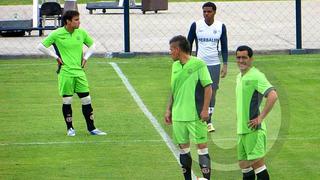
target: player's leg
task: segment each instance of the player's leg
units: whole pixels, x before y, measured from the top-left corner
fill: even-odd
[[[267,168],[264,162],[263,158],[259,160],[252,165],[253,168],[258,180],[269,180],[270,178],[269,179],[269,174],[267,170]]]
[[[238,142],[237,151],[237,155],[239,162],[239,166],[241,169],[243,177],[243,180],[255,180],[255,174],[253,169],[251,166],[250,161],[246,160],[248,159],[245,147],[245,136],[247,135],[238,135]]]
[[[82,107],[82,112],[84,117],[86,121],[88,131],[91,131],[95,129],[94,122],[93,109],[91,103],[91,98],[89,94],[89,92],[85,92],[81,93],[77,93],[81,101]]]
[[[214,112],[216,100],[216,95],[218,88],[219,90],[220,72],[220,64],[218,65],[208,66],[208,68],[212,81],[213,81],[212,86],[212,95],[209,108],[209,120],[207,121],[208,127],[208,132],[214,132],[215,130],[214,126],[213,125],[213,119],[212,117]]]
[[[255,174],[254,170],[251,166],[251,163],[248,161],[239,161],[239,166],[241,169],[243,177],[243,180],[255,180]]]
[[[82,107],[82,112],[84,117],[86,121],[88,131],[93,135],[106,135],[106,133],[101,131],[95,127],[94,122],[93,107],[92,109],[91,98],[89,92],[89,88],[87,80],[85,76],[81,76],[76,78],[75,92],[77,93],[81,101]]]
[[[244,135],[245,136],[242,140],[242,143],[243,151],[245,151],[246,156],[246,160],[239,161],[240,168],[242,168],[244,172],[245,170],[249,171],[250,169],[250,177],[253,179],[255,173],[258,179],[259,180],[267,180],[269,179],[269,175],[266,167],[264,163],[263,159],[266,153],[266,134],[265,130],[257,130],[257,131]],[[249,174],[249,172],[246,173]]]
[[[239,165],[242,170],[243,176],[243,180],[255,180],[255,176],[257,176],[257,180],[269,180],[269,175],[265,164],[263,158],[259,158],[261,159],[252,160],[248,161],[248,160],[239,161]]]
[[[82,112],[86,122],[87,128],[91,135],[106,135],[106,133],[96,128],[94,124],[94,120],[93,109],[91,103],[91,98],[89,92],[85,92],[83,93],[77,93],[81,101],[82,105]]]
[[[192,165],[192,160],[190,152],[190,145],[189,143],[187,144],[179,144],[180,152],[179,158],[181,166],[182,166],[182,170],[185,180],[192,180],[192,175],[191,171]]]
[[[269,180],[269,174],[267,170],[266,166],[263,159],[266,153],[266,131],[261,129],[260,129],[250,134],[253,134],[250,138],[251,145],[253,148],[249,155],[249,160],[253,161],[252,162],[252,166],[256,175],[258,180]]]
[[[200,168],[204,178],[210,180],[211,174],[211,159],[208,151],[207,142],[208,140],[207,127],[206,123],[201,121],[202,120],[196,120],[194,125],[195,129],[192,128],[190,129],[192,137],[195,137],[191,139],[197,144],[197,148],[199,164]]]
[[[179,145],[180,154],[179,157],[180,162],[184,178],[186,179],[184,180],[191,180],[192,178],[191,168],[192,166],[192,160],[191,156],[190,151],[189,135],[187,127],[187,122],[178,122],[174,121],[172,122],[173,132],[173,139],[174,143]]]
[[[211,174],[211,159],[208,150],[207,143],[197,144],[198,149],[197,152],[198,152],[199,164],[200,168],[204,178],[210,180]]]
[[[74,82],[72,77],[66,77],[60,74],[59,74],[58,78],[59,88],[59,92],[63,99],[62,110],[62,111],[67,128],[67,135],[70,136],[75,136],[75,131],[72,124],[72,109],[71,105],[72,103],[72,98],[74,90],[73,88],[74,86],[73,82]]]
[[[72,100],[72,96],[66,95],[63,96],[63,101],[62,110],[64,118],[66,123],[67,129],[67,135],[70,136],[75,136],[75,131],[72,124],[72,106],[71,108]]]

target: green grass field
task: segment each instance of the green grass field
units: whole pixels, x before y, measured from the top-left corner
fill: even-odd
[[[160,57],[139,57],[131,59],[90,59],[86,68],[90,86],[97,127],[108,132],[107,136],[91,136],[87,133],[84,120],[81,112],[79,99],[75,96],[73,102],[73,114],[74,123],[77,133],[76,137],[66,137],[66,130],[61,111],[61,99],[58,94],[57,85],[56,66],[54,61],[48,59],[30,60],[0,60],[0,133],[0,179],[145,179],[182,179],[181,170],[174,156],[148,119],[142,112],[109,62],[117,63],[148,109],[171,137],[171,127],[163,125],[163,117],[169,93],[170,70],[172,62],[168,56]],[[269,55],[256,57],[255,65],[266,74],[279,93],[279,100],[267,120],[269,140],[268,152],[266,162],[272,179],[318,179],[320,175],[319,167],[320,151],[320,143],[318,114],[320,98],[317,93],[320,88],[320,72],[317,68],[320,64],[320,55]],[[235,86],[235,77],[238,71],[233,57],[230,57],[228,76],[221,80],[221,87],[218,94],[215,117],[215,126],[218,131],[210,135],[209,148],[214,168],[213,179],[242,179],[241,173],[237,168],[236,151]],[[198,163],[194,160],[193,165],[196,174],[200,175]],[[192,154],[197,159],[194,149]]]

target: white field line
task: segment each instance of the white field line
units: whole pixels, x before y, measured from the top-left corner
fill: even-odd
[[[117,64],[113,62],[108,63],[112,66],[119,76],[128,90],[131,95],[139,107],[145,115],[150,121],[156,130],[160,135],[170,150],[172,152],[178,163],[180,166],[179,153],[179,152],[168,135],[161,126],[158,121],[152,114],[145,105],[142,100],[133,87],[130,83]],[[196,179],[197,178],[192,170],[192,179]]]
[[[18,142],[16,143],[12,142],[4,143],[0,143],[0,146],[24,145],[26,146],[31,145],[50,145],[69,144],[102,144],[109,143],[118,144],[122,144],[129,143],[127,144],[144,143],[156,143],[163,142],[165,141],[160,139],[158,140],[146,140],[140,139],[142,140],[113,140],[93,141],[63,141],[43,142]],[[307,138],[301,137],[291,137],[287,138],[267,138],[267,141],[276,141],[274,140],[287,141],[293,140],[296,141],[305,141],[320,140],[320,137],[305,137]],[[235,138],[216,138],[211,141],[216,142],[220,142],[237,141],[237,139]]]
[[[117,64],[113,62],[109,63],[114,69],[117,73],[121,79],[131,95],[139,107],[146,116],[150,121],[154,127],[160,135],[166,144],[174,155],[177,161],[179,162],[179,155],[178,157],[179,152],[176,147],[173,143],[170,138],[167,134],[163,129],[157,120],[148,109],[142,100],[133,87],[130,83]]]
[[[129,143],[127,144],[143,143],[156,143],[163,142],[163,140],[159,140],[161,139],[157,140],[112,140],[94,141],[62,141],[44,142],[30,142],[12,143],[0,143],[0,146],[20,145],[53,145],[70,144],[100,144],[111,143],[120,144],[124,144]]]

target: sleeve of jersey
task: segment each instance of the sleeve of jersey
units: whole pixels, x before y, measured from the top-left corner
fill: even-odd
[[[196,23],[194,22],[191,26],[189,31],[188,36],[187,38],[190,44],[191,51],[192,53],[192,46],[194,41],[196,37]]]
[[[222,28],[222,32],[220,40],[221,40],[221,53],[224,65],[225,64],[227,64],[228,60],[228,46],[227,31],[226,27],[223,23]]]
[[[205,87],[211,84],[212,84],[212,82],[210,74],[206,65],[204,63],[204,67],[203,65],[199,70],[199,78],[202,86]]]
[[[261,73],[258,77],[257,75],[258,81],[256,91],[257,89],[257,91],[265,96],[272,90],[275,89],[267,79],[263,73]]]
[[[43,45],[47,48],[51,46],[51,45],[55,43],[55,33],[53,32],[49,34],[42,42]]]
[[[87,47],[91,47],[94,42],[91,36],[85,31],[83,31],[84,35],[84,43]]]

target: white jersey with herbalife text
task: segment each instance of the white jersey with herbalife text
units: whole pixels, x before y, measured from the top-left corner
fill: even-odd
[[[205,23],[204,19],[202,19],[196,22],[196,35],[198,42],[198,48],[197,57],[201,58],[203,60],[208,64],[206,65],[216,65],[220,64],[220,62],[218,52],[218,45],[222,32],[222,25],[224,25],[220,22],[215,20],[213,24],[209,26]]]

